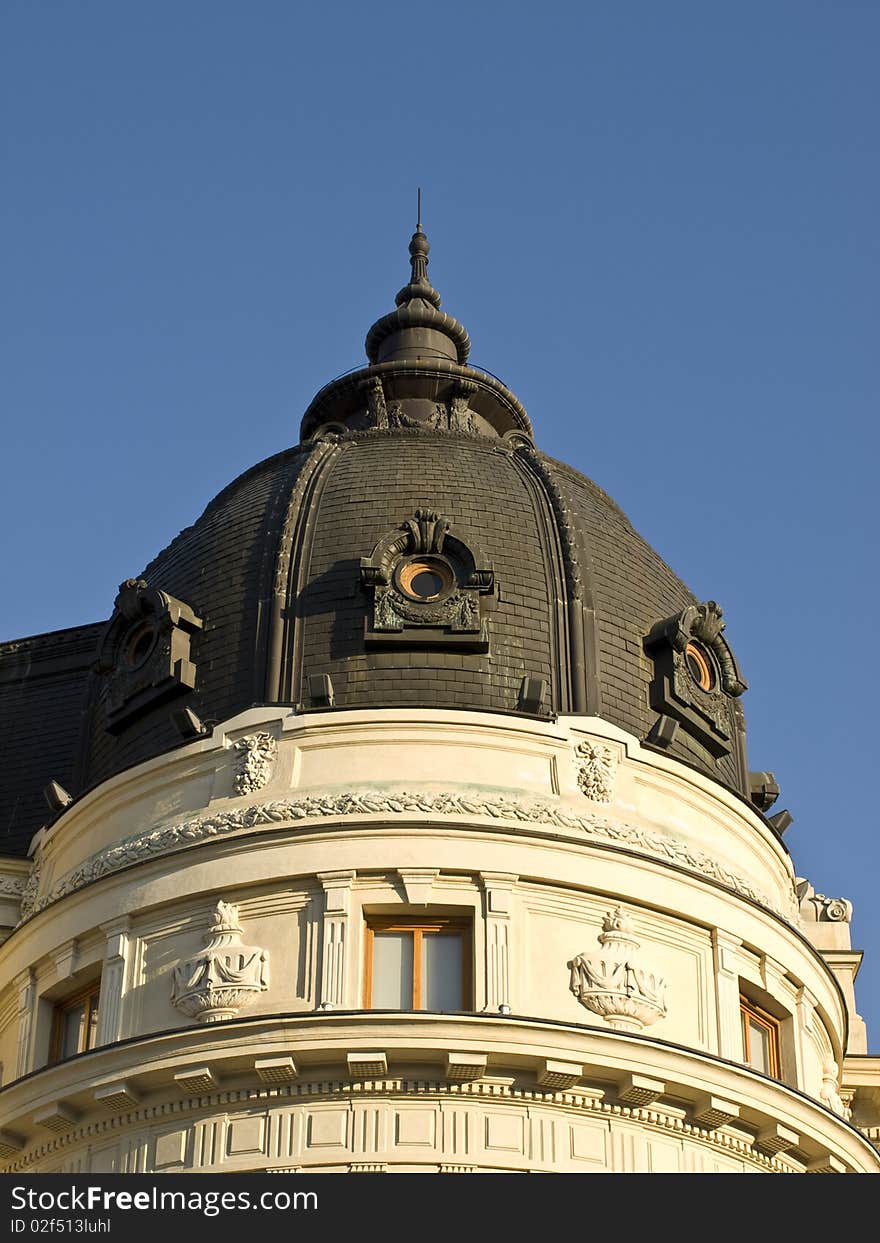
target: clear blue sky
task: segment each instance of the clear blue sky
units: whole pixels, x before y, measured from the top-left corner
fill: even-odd
[[[106,618],[120,580],[139,571],[240,470],[296,441],[301,412],[324,381],[363,360],[363,335],[404,281],[417,184],[423,188],[433,281],[474,342],[472,360],[503,377],[529,409],[540,447],[594,477],[700,597],[719,600],[746,677],[751,767],[775,770],[795,821],[786,838],[799,869],[821,892],[855,901],[854,943],[868,952],[856,990],[880,1050],[880,904],[877,900],[877,526],[878,68],[880,6],[867,0],[601,3],[341,4],[5,0],[0,17],[3,446],[1,639]]]

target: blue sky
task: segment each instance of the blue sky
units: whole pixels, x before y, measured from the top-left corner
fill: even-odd
[[[0,498],[4,577],[0,639],[105,618],[120,580],[137,572],[239,471],[296,441],[301,412],[324,381],[363,360],[363,336],[405,279],[417,184],[422,186],[434,284],[473,338],[472,360],[503,377],[528,408],[540,447],[597,479],[700,598],[718,599],[746,678],[751,767],[775,770],[795,821],[786,837],[799,870],[821,891],[855,901],[854,943],[867,951],[856,994],[880,1051],[880,962],[873,625],[878,612],[876,493],[878,378],[878,5],[854,0],[630,3],[300,4],[6,0],[0,20],[2,168],[4,486]]]

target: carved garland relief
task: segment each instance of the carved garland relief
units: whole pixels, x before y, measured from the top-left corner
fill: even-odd
[[[307,820],[365,815],[445,815],[462,818],[485,817],[509,824],[543,825],[580,833],[609,844],[622,846],[674,863],[694,873],[702,875],[788,919],[796,918],[796,912],[782,910],[769,896],[756,889],[745,878],[721,866],[716,859],[673,838],[601,816],[575,814],[552,804],[452,793],[412,793],[385,794],[371,791],[355,791],[272,801],[198,817],[135,834],[94,854],[40,895],[41,860],[39,851],[21,902],[22,921],[66,895],[134,863],[216,838],[262,825],[296,823]]]

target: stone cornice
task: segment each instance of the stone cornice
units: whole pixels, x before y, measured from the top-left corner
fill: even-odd
[[[67,1107],[77,1116],[68,1133],[44,1140],[30,1137],[4,1170],[22,1170],[44,1157],[118,1129],[130,1132],[150,1120],[265,1102],[266,1107],[303,1104],[341,1097],[351,1101],[368,1096],[518,1102],[631,1121],[740,1155],[768,1171],[793,1172],[829,1154],[850,1168],[880,1173],[880,1156],[858,1130],[811,1098],[741,1065],[650,1037],[519,1017],[340,1012],[268,1016],[171,1031],[103,1047],[8,1084],[0,1093],[0,1128],[32,1134],[31,1118],[49,1102]],[[260,1056],[292,1055],[302,1078],[284,1085],[260,1086],[250,1070],[257,1036]],[[485,1080],[444,1081],[441,1069],[449,1051],[484,1049],[490,1061]],[[702,1095],[709,1087],[740,1110],[746,1133],[738,1122],[732,1133],[699,1122]],[[583,1084],[558,1090],[542,1088],[533,1080],[548,1056],[583,1066]],[[130,1109],[109,1118],[95,1103],[94,1092],[118,1081],[122,1071],[141,1099]],[[349,1051],[384,1049],[390,1074],[353,1081],[343,1071]],[[798,1134],[797,1156],[774,1156],[760,1150],[760,1135],[776,1121]],[[626,1101],[626,1085],[633,1072],[659,1076],[661,1092],[676,1103]],[[189,1066],[209,1067],[217,1088],[181,1096],[175,1082]],[[132,1052],[137,1050],[137,1069],[132,1072]]]

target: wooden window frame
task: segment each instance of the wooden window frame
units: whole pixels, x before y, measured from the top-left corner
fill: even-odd
[[[77,1049],[76,1054],[88,1051],[95,1046],[88,1043],[88,1036],[92,1028],[92,1019],[95,1015],[96,1028],[100,995],[100,978],[86,987],[56,1003],[54,1007],[50,1045],[50,1063],[55,1063],[61,1060],[65,1017],[68,1012],[85,1002],[84,1030],[87,1043],[82,1049]]]
[[[422,1001],[422,936],[426,933],[438,935],[459,935],[461,939],[462,962],[461,967],[462,992],[460,1010],[465,1011],[472,1008],[472,983],[471,960],[472,920],[450,917],[399,917],[365,916],[365,958],[363,1003],[365,1009],[372,1009],[374,936],[375,932],[410,933],[413,938],[412,1004],[410,1010],[401,1010],[400,1013],[425,1010]]]
[[[781,1021],[758,1006],[745,995],[740,994],[740,1010],[744,1057],[746,1063],[752,1070],[756,1069],[751,1063],[751,1036],[749,1022],[751,1021],[766,1031],[769,1035],[768,1044],[769,1076],[780,1079],[780,1049]]]

